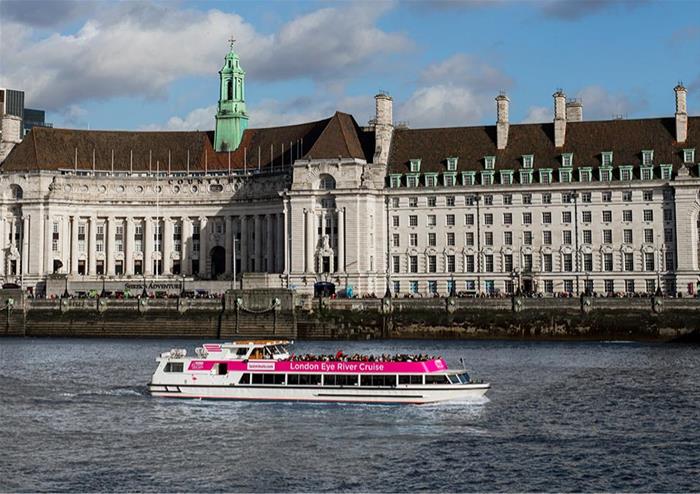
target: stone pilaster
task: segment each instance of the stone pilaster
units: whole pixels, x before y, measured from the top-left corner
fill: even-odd
[[[174,229],[173,221],[168,217],[163,217],[161,222],[163,222],[161,259],[163,275],[168,276],[172,274],[173,235]]]
[[[91,216],[89,219],[89,245],[87,250],[88,258],[88,269],[87,274],[93,277],[96,273],[96,258],[97,254],[96,245],[96,238],[97,220],[96,216]]]

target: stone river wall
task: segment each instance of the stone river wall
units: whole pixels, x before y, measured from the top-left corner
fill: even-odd
[[[359,339],[385,338],[471,339],[502,338],[508,339],[677,340],[697,341],[700,334],[700,299],[652,298],[448,298],[422,299],[315,299],[298,297],[293,292],[278,289],[228,291],[223,298],[209,299],[176,298],[158,299],[79,299],[75,298],[37,299],[25,298],[20,290],[0,290],[0,335],[16,336],[115,337],[222,339],[246,338]]]

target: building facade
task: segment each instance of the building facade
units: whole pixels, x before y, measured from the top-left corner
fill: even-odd
[[[9,153],[0,167],[0,279],[40,291],[51,274],[64,274],[69,281],[149,279],[238,280],[252,273],[267,286],[283,286],[310,294],[317,281],[332,281],[340,292],[415,295],[531,292],[540,294],[642,292],[695,293],[700,276],[700,173],[696,150],[700,149],[700,118],[687,116],[685,87],[677,85],[675,117],[634,120],[584,121],[582,101],[567,101],[562,91],[555,92],[552,123],[510,125],[508,96],[496,97],[496,126],[412,129],[393,126],[391,97],[382,93],[375,97],[376,114],[365,128],[342,112],[320,121],[276,128],[248,128],[243,70],[232,48],[222,70],[215,132],[128,132],[71,130],[36,127],[20,142],[9,117],[2,144]]]

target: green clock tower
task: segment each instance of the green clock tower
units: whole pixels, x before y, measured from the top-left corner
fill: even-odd
[[[245,73],[241,67],[239,57],[233,50],[234,39],[230,39],[230,50],[226,56],[224,65],[220,71],[220,87],[215,133],[215,151],[220,152],[233,151],[237,149],[242,139],[243,133],[248,125],[248,117],[246,113],[244,83]]]

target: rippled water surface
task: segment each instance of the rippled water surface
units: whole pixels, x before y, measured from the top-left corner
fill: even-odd
[[[411,406],[257,403],[154,399],[147,395],[145,386],[154,368],[156,354],[174,347],[194,348],[196,341],[132,340],[0,339],[0,491],[544,491],[698,491],[700,475],[700,347],[620,343],[424,342],[414,341],[356,342],[298,342],[295,352],[425,352],[443,355],[453,366],[463,356],[473,374],[493,383],[488,402]]]

